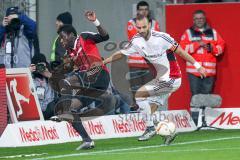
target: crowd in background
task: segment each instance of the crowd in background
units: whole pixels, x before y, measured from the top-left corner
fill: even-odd
[[[34,81],[39,98],[42,110],[46,119],[48,119],[54,115],[54,106],[59,98],[59,94],[51,86],[49,82],[49,75],[42,74],[46,68],[50,73],[55,67],[63,63],[64,55],[66,55],[66,49],[62,46],[58,33],[52,44],[50,55],[45,53],[45,54],[40,53],[37,33],[36,28],[36,23],[26,15],[20,11],[18,7],[11,7],[6,10],[6,14],[2,21],[2,24],[0,28],[0,40],[1,44],[0,61],[8,68],[13,68],[30,67],[32,72]],[[139,76],[138,74],[146,73],[146,75],[136,81],[130,81],[130,85],[133,90],[137,90],[141,85],[151,80],[154,76],[154,71],[148,63],[139,55],[131,55],[128,60],[128,64],[130,73],[130,77]],[[182,37],[181,44],[191,54],[193,54],[199,46],[194,45],[193,51],[191,46],[192,40],[189,38],[196,35],[186,35],[189,33],[196,34],[200,39],[204,39],[201,34],[212,37],[215,36],[215,32],[208,25],[205,32],[206,19],[204,11],[195,14],[201,14],[203,20],[199,19],[193,22],[196,22],[193,27],[198,28],[197,23],[202,23],[199,27],[200,31],[195,31],[196,33],[186,31]],[[135,99],[130,100],[122,97],[129,97],[115,90],[111,82],[111,91],[117,100],[114,109],[111,113],[128,113],[132,110],[137,112],[138,108],[134,103],[129,103]],[[145,1],[138,3],[136,10],[137,10],[137,14],[141,14],[149,18],[153,30],[160,31],[159,27],[159,23],[150,16],[149,5]],[[56,18],[56,32],[64,25],[72,25],[73,20],[70,12],[62,12]],[[128,41],[138,32],[135,26],[136,17],[127,22],[127,31]],[[205,42],[201,45],[206,49],[206,53],[212,52],[217,56],[222,52],[213,47],[218,47],[216,43],[212,44],[206,41],[207,46],[205,48]],[[200,85],[195,83],[196,80],[190,80],[192,96],[193,95],[203,92],[193,89]],[[205,93],[211,93],[214,82],[214,78],[216,71],[211,72],[210,78],[212,79],[209,88]],[[189,78],[196,76],[200,76],[191,71],[191,66],[187,66],[187,72],[189,72]],[[224,50],[224,42],[218,33],[217,38],[223,50]],[[215,58],[209,57],[210,61],[216,63]],[[50,59],[49,63],[44,55],[49,55]],[[166,110],[167,108],[167,104],[161,109]],[[200,61],[202,60],[196,57]]]

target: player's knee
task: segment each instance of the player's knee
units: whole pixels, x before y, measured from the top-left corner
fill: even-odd
[[[139,90],[135,93],[135,98],[144,98],[149,97],[149,95],[147,91],[143,91]]]

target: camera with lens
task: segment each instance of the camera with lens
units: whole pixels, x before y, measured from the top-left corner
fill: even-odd
[[[20,19],[18,18],[13,18],[10,22],[6,27],[6,32],[9,33],[14,33],[19,31],[21,26]]]
[[[37,65],[36,63],[36,72],[42,73],[43,72],[46,70],[46,66],[42,63],[38,63]]]

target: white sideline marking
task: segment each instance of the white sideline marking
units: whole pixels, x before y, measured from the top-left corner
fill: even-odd
[[[137,154],[135,153],[139,154],[160,153],[172,153],[176,152],[174,153],[181,152],[197,152],[212,151],[218,151],[233,150],[240,150],[240,147],[234,147],[232,148],[205,148],[189,149],[183,149],[175,150],[171,150],[151,151],[144,152],[140,151],[136,152],[127,152],[113,153],[115,152],[109,153],[104,153],[101,155],[106,154],[116,155],[127,154]]]
[[[28,157],[37,156],[46,155],[49,153],[35,153],[37,154],[33,153],[31,154],[22,154],[18,155],[6,156],[0,157],[0,159],[4,159],[17,158]]]
[[[69,154],[53,156],[31,159],[34,160],[39,160],[54,159],[68,157],[84,156],[89,155],[93,155],[105,153],[109,153],[125,151],[129,151],[145,149],[154,148],[162,147],[166,147],[168,146],[161,144],[163,145],[156,145],[140,147],[128,148],[116,149],[103,151],[99,151],[83,153]],[[178,143],[171,144],[170,146],[188,145],[189,144],[203,143],[207,142],[220,141],[227,140],[240,139],[240,137],[223,137],[225,138],[220,138],[205,140],[193,141]],[[171,152],[170,150],[169,152]]]

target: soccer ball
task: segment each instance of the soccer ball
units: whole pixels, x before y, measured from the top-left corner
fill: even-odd
[[[167,136],[175,133],[176,131],[176,126],[173,122],[169,121],[160,121],[157,126],[156,129],[156,133],[159,135],[163,136]]]

